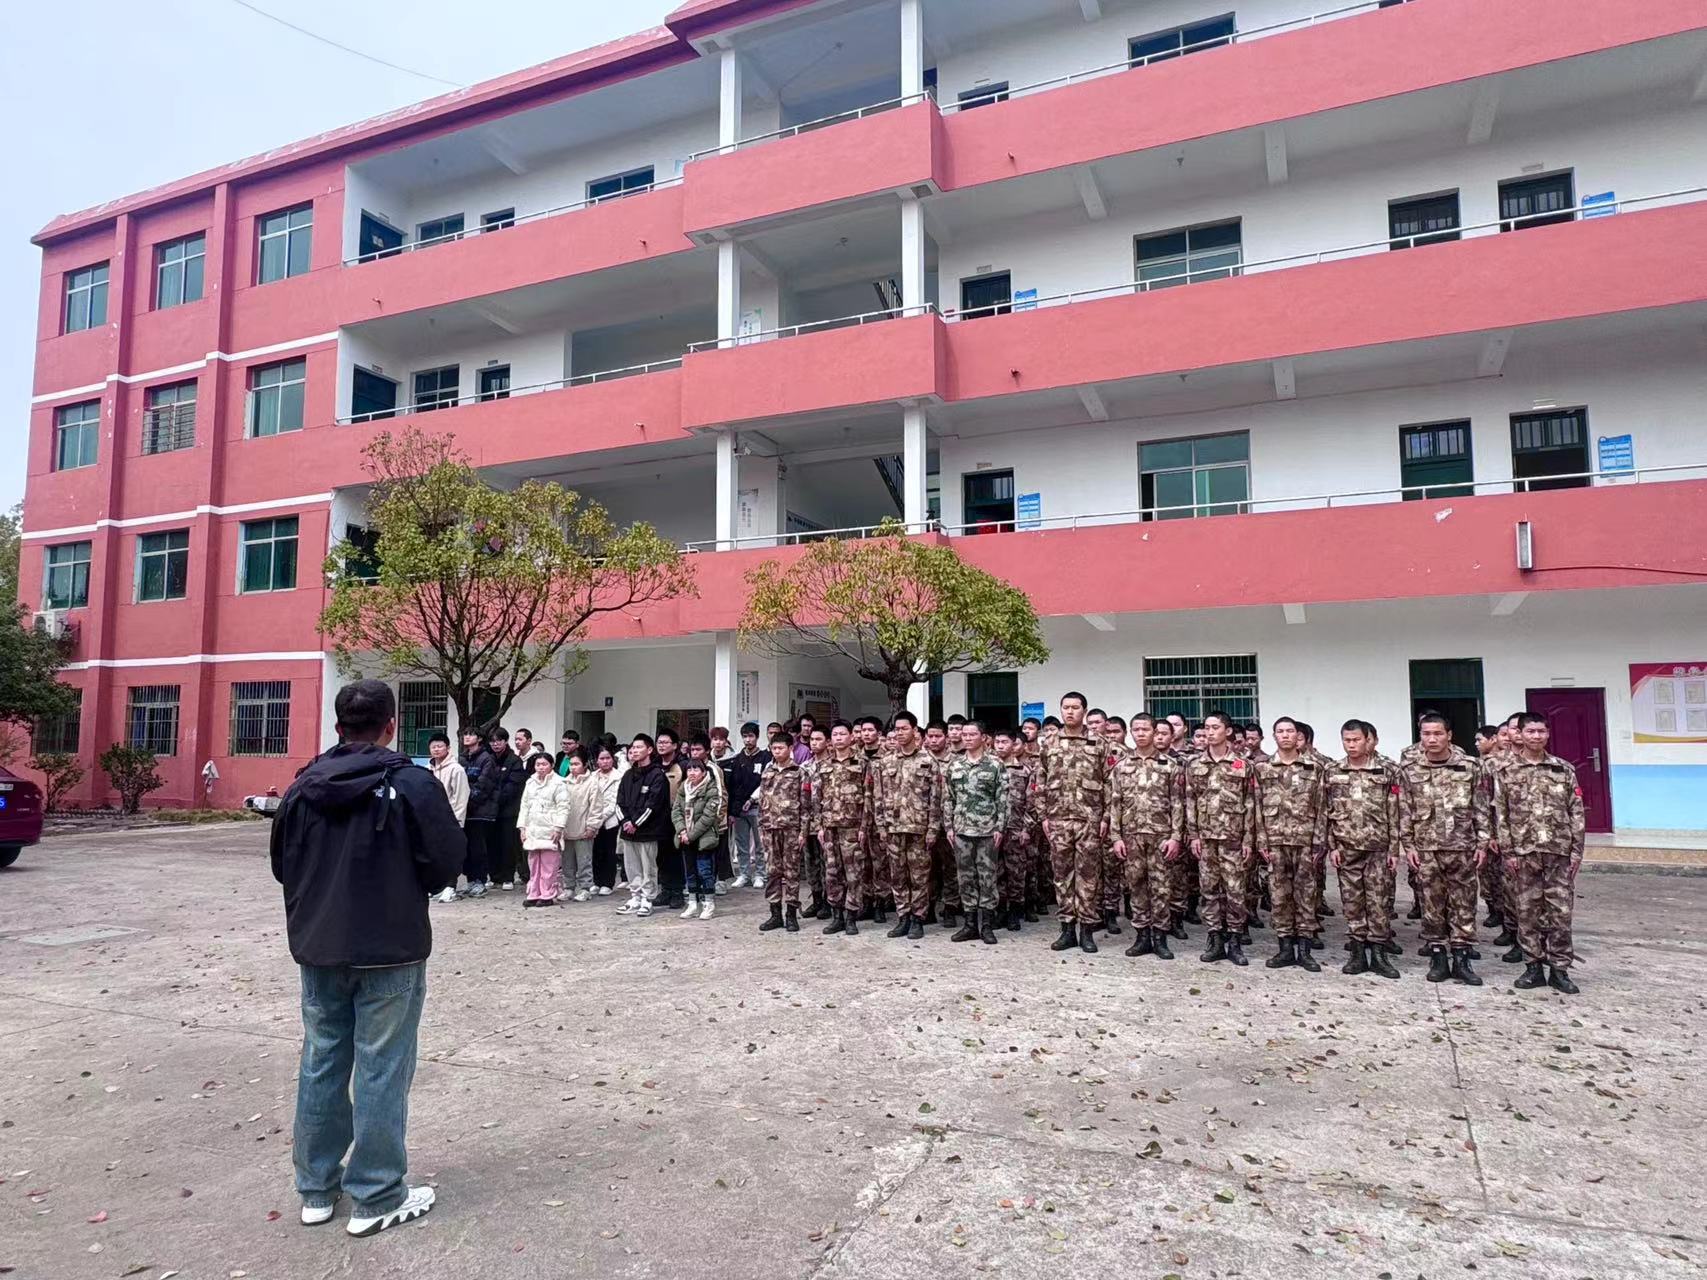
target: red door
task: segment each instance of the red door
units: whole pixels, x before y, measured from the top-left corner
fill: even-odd
[[[1611,833],[1612,823],[1604,690],[1600,688],[1549,689],[1526,690],[1526,707],[1547,716],[1551,731],[1549,752],[1575,765],[1583,796],[1587,831],[1597,833]]]

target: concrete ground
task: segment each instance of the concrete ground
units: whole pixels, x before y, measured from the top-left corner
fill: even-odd
[[[413,1176],[439,1189],[431,1216],[367,1241],[297,1225],[289,1153],[298,1037],[297,984],[259,826],[58,837],[0,876],[0,1274],[23,1278],[406,1277],[1031,1277],[1042,1271],[1130,1280],[1206,1277],[1665,1277],[1701,1274],[1707,1259],[1707,1193],[1699,1175],[1707,1113],[1700,1052],[1707,1015],[1706,879],[1669,875],[1583,875],[1577,916],[1582,996],[1518,992],[1485,942],[1487,987],[1428,986],[1413,954],[1400,981],[1200,965],[1201,929],[1174,963],[1048,952],[1049,925],[957,947],[935,928],[923,944],[755,932],[764,910],[751,890],[731,894],[714,922],[617,919],[612,901],[525,913],[513,893],[433,908],[436,936],[412,1115]]]

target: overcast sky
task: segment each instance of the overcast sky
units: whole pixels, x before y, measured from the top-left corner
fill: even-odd
[[[270,21],[233,0],[62,0],[54,5],[0,0],[0,105],[10,125],[8,194],[0,202],[0,410],[4,415],[4,447],[0,447],[0,509],[22,498],[41,256],[28,238],[55,217],[447,91],[451,86],[376,64]],[[403,6],[341,0],[252,0],[257,7],[355,50],[458,85],[469,84],[656,25],[677,0],[416,0]]]

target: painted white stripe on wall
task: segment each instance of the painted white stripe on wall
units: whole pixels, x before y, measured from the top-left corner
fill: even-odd
[[[324,334],[281,342],[234,353],[211,351],[203,359],[132,375],[110,373],[102,382],[32,396],[31,403],[37,405],[71,397],[103,392],[112,383],[135,384],[194,371],[213,361],[237,362],[335,341],[338,335],[332,332]]]
[[[222,506],[203,504],[189,510],[120,519],[104,518],[90,524],[27,532],[21,535],[22,540],[41,540],[95,532],[102,527],[126,528],[191,519],[204,515],[229,515],[289,507],[303,507],[330,503],[333,494],[324,493]]]
[[[301,661],[322,661],[327,655],[321,651],[277,651],[233,654],[203,654],[150,658],[124,659],[99,659],[69,663],[61,669],[71,671],[97,668],[185,666],[189,665],[271,661],[276,662]]]

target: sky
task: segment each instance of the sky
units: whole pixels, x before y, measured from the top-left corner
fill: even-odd
[[[0,511],[23,498],[41,255],[29,238],[55,217],[658,24],[678,0],[419,0],[403,6],[333,0],[63,0],[59,5],[0,0],[0,107],[9,122],[9,191],[0,208]],[[395,70],[313,39],[256,13],[253,7],[402,69]]]

